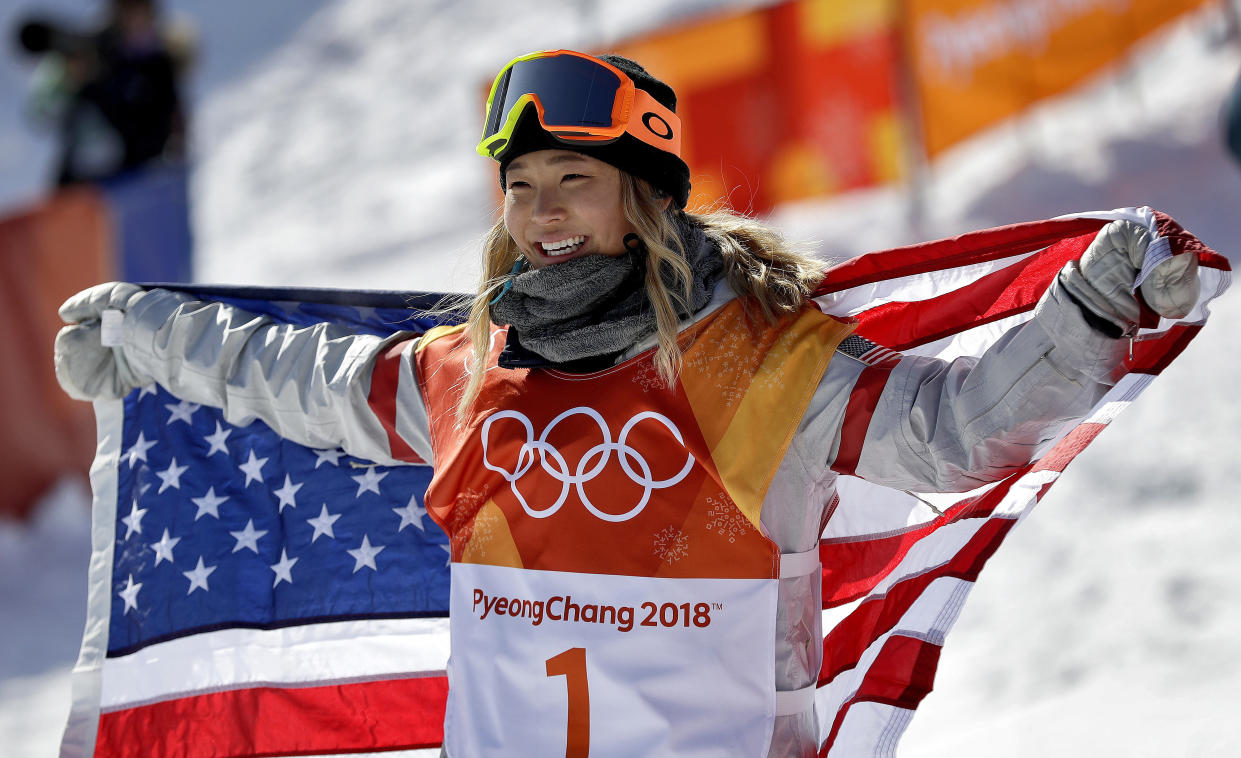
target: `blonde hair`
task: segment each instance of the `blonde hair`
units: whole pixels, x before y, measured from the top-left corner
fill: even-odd
[[[826,264],[789,244],[780,233],[754,219],[720,207],[698,214],[665,207],[665,196],[656,193],[648,183],[621,170],[621,196],[623,212],[647,250],[645,289],[655,314],[657,345],[654,361],[658,375],[670,387],[681,369],[681,349],[678,343],[679,313],[691,313],[692,271],[677,229],[678,222],[698,226],[720,251],[725,264],[725,278],[751,316],[755,305],[769,324],[800,309],[823,278]],[[464,421],[480,390],[490,351],[490,302],[501,292],[521,252],[500,219],[483,238],[481,284],[470,303],[465,332],[471,344],[469,377],[457,409],[458,422]],[[668,287],[665,276],[675,284]]]

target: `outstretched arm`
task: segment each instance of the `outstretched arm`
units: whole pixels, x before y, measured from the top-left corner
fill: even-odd
[[[311,447],[341,447],[354,456],[392,464],[409,455],[394,455],[390,440],[394,433],[420,458],[430,461],[425,412],[407,357],[399,361],[396,408],[380,416],[371,406],[372,371],[378,356],[411,337],[407,334],[387,338],[358,334],[328,322],[297,328],[223,303],[197,301],[187,295],[159,289],[145,291],[131,284],[113,283],[91,288],[70,299],[61,309],[62,318],[70,324],[56,337],[56,372],[63,388],[74,398],[89,400],[123,397],[131,388],[155,381],[183,399],[221,408],[230,423],[245,424],[260,418],[281,436]],[[118,311],[122,314],[114,346],[103,345],[104,311]],[[392,408],[391,397],[382,405]]]
[[[1141,312],[1134,285],[1147,305],[1159,314],[1174,318],[1186,315],[1197,299],[1196,258],[1191,254],[1159,258],[1149,230],[1128,220],[1105,225],[1082,257],[1064,268],[1037,307],[1033,319],[1011,331],[979,358],[961,358],[951,362],[911,356],[871,364],[838,355],[829,366],[803,428],[801,453],[806,461],[822,461],[822,445],[828,448],[827,464],[835,470],[896,488],[923,491],[963,491],[1000,478],[1027,463],[1038,445],[1056,436],[1068,421],[1082,417],[1106,391],[1113,371],[1129,349],[1127,337],[1136,327]],[[1144,265],[1157,263],[1145,278],[1138,281]]]

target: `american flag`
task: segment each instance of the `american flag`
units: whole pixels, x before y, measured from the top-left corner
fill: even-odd
[[[74,677],[75,699],[61,754],[108,756],[223,756],[331,754],[367,748],[377,750],[438,746],[447,687],[448,538],[426,514],[421,498],[432,476],[429,466],[378,466],[335,450],[314,450],[280,439],[260,420],[238,428],[223,420],[221,411],[187,402],[154,385],[134,391],[122,401],[96,403],[100,443],[92,478],[95,501],[88,629]],[[314,291],[215,290],[195,290],[200,298],[224,300],[296,325],[331,319],[374,334],[430,328],[434,321],[411,318],[411,307],[429,308],[436,298]]]
[[[96,403],[101,443],[92,476],[95,501],[88,623],[74,681],[74,701],[61,756],[259,756],[393,753],[439,746],[447,684],[447,539],[426,515],[420,499],[431,474],[426,466],[381,467],[332,450],[310,450],[278,438],[261,422],[233,428],[214,409],[187,404],[155,386],[136,390],[123,401]],[[816,298],[826,312],[858,319],[858,334],[875,343],[866,380],[880,384],[895,352],[951,357],[980,353],[1010,327],[1030,317],[1034,305],[1065,261],[1080,256],[1098,229],[1110,219],[1129,218],[1158,231],[1148,264],[1175,253],[1199,256],[1203,293],[1196,310],[1178,321],[1154,321],[1140,332],[1115,386],[1083,422],[1068,424],[1025,469],[976,491],[951,495],[895,492],[843,476],[821,544],[824,596],[824,661],[816,699],[825,756],[890,756],[920,701],[930,691],[941,646],[982,566],[1075,457],[1188,343],[1207,320],[1207,306],[1231,281],[1228,263],[1164,216],[1145,209],[1128,209],[1017,225],[860,257],[835,268]],[[368,293],[199,289],[198,297],[226,300],[295,324],[333,319],[376,334],[430,327],[408,313],[436,300]]]

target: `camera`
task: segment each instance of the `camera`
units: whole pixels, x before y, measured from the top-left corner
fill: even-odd
[[[33,56],[41,56],[51,52],[58,53],[67,57],[79,56],[91,52],[96,44],[95,35],[75,30],[53,19],[38,17],[28,19],[17,24],[17,43],[21,49]]]

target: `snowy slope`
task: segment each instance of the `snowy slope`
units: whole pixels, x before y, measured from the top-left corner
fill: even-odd
[[[382,0],[356,0],[334,5],[308,22],[297,43],[280,50],[269,67],[239,86],[216,96],[202,111],[199,125],[204,155],[196,181],[199,242],[203,254],[198,277],[211,281],[395,288],[472,289],[477,270],[473,255],[479,235],[489,226],[499,199],[495,169],[474,153],[486,84],[502,64],[522,51],[571,45],[594,46],[704,9],[746,4],[716,0],[647,0],[607,4],[588,1],[556,5],[525,0],[500,5],[482,0],[396,4]]]
[[[1230,542],[1241,526],[1241,502],[1228,475],[1240,467],[1241,407],[1230,393],[1241,359],[1231,325],[1241,319],[1241,299],[1234,293],[1217,306],[1214,322],[1167,374],[1090,449],[991,562],[946,646],[937,685],[903,740],[902,756],[1232,756],[1241,744],[1241,730],[1232,716],[1241,699],[1241,560]],[[495,22],[496,4],[477,0],[401,2],[336,0],[286,32],[290,41],[268,55],[237,49],[231,75],[204,89],[197,113],[196,230],[200,247],[199,278],[218,282],[469,289],[476,267],[473,248],[495,209],[494,168],[473,153],[481,83],[511,55],[536,47],[599,44],[651,23],[722,3],[637,0],[604,8],[584,1],[553,19],[545,3],[506,2],[503,24]],[[783,209],[774,220],[795,237],[820,241],[825,254],[835,256],[1071,211],[1147,203],[1169,212],[1216,249],[1232,254],[1241,224],[1241,172],[1219,149],[1217,110],[1241,63],[1239,46],[1221,41],[1218,18],[1208,13],[1143,49],[1131,69],[954,150],[934,167],[921,225],[909,227],[904,194],[888,189]],[[87,539],[79,490],[68,484],[28,527],[0,526],[0,742],[23,756],[52,755],[68,705],[67,677],[83,619]],[[227,56],[230,38],[203,25],[205,46]],[[245,5],[231,0],[213,3],[212,16],[225,20]]]

